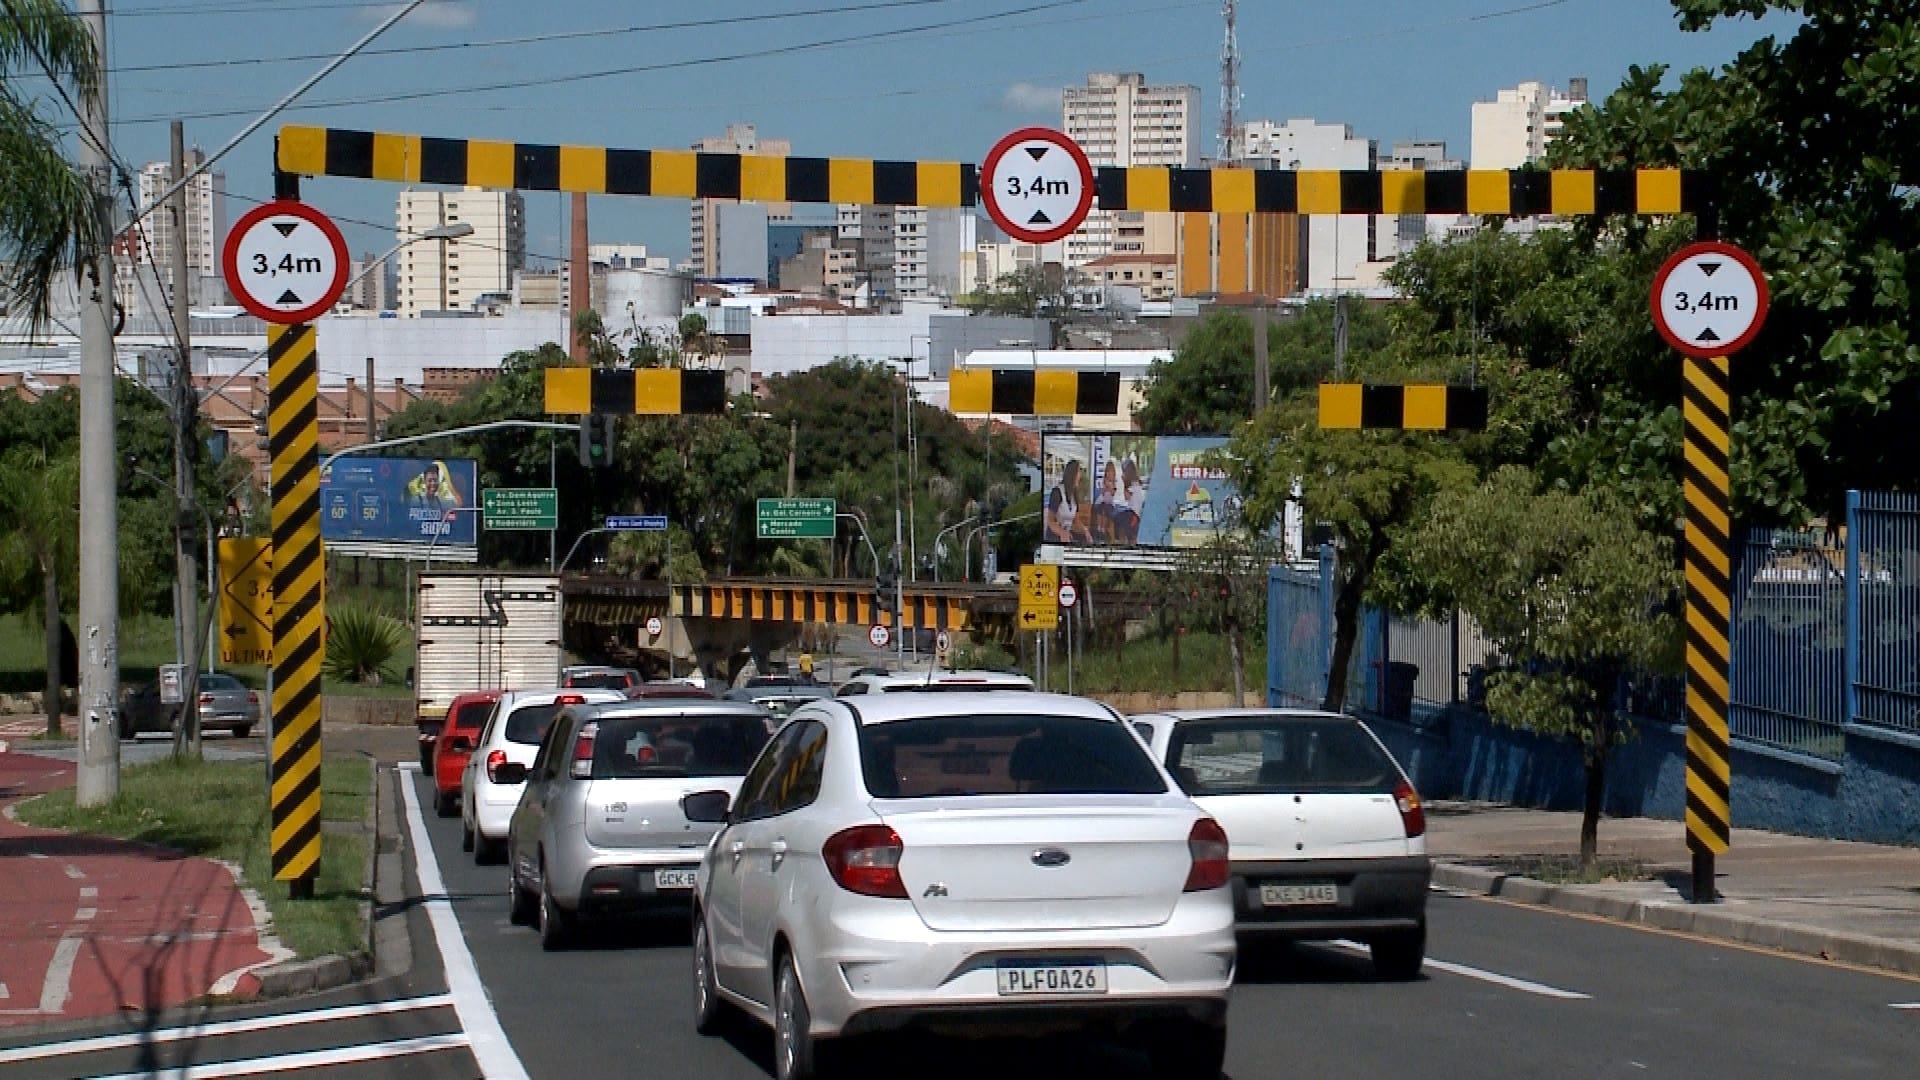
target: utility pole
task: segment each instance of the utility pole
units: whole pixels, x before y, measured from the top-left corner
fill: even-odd
[[[84,808],[106,804],[118,794],[120,783],[118,725],[119,682],[118,539],[116,492],[115,368],[111,245],[113,221],[108,127],[106,17],[103,0],[77,0],[76,10],[91,34],[96,52],[96,94],[81,102],[79,161],[89,189],[96,243],[80,257],[81,324],[79,550],[79,740],[76,803]]]
[[[786,488],[786,495],[789,499],[795,496],[796,488],[797,430],[797,418],[791,418],[790,423],[790,435],[787,465]]]
[[[375,375],[375,357],[368,356],[365,363],[366,417],[366,428],[364,442],[370,443],[378,439]],[[380,272],[385,273],[383,268]]]
[[[197,708],[198,645],[197,572],[193,545],[186,536],[197,524],[191,450],[196,428],[197,400],[192,380],[192,356],[187,255],[188,187],[176,184],[169,200],[173,240],[170,257],[173,285],[171,310],[178,353],[174,383],[174,461],[177,492],[175,534],[181,632],[186,642],[179,727],[174,734],[175,753],[200,754],[200,735]],[[171,178],[177,182],[186,175],[183,122],[176,120],[171,122]]]
[[[1269,378],[1268,313],[1266,299],[1262,297],[1259,305],[1254,309],[1253,328],[1254,391],[1253,409],[1256,413],[1270,404]]]
[[[1337,381],[1345,378],[1344,362],[1348,343],[1348,324],[1347,297],[1344,292],[1335,296],[1334,327],[1334,349],[1335,377]]]

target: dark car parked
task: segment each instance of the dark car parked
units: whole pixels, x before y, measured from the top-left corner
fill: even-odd
[[[232,676],[223,673],[203,672],[198,675],[197,697],[201,731],[228,730],[236,737],[244,737],[260,722],[261,710],[259,694]],[[130,739],[141,733],[171,732],[178,706],[161,704],[158,682],[141,685],[126,697],[121,711],[120,738]]]

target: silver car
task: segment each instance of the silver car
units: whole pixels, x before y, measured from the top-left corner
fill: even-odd
[[[775,722],[768,711],[750,703],[666,698],[605,704],[572,704],[553,719],[530,769],[511,763],[499,768],[501,783],[525,781],[506,836],[512,922],[536,924],[545,949],[562,948],[582,916],[688,910],[701,857],[716,826],[687,819],[680,802],[688,795],[712,789],[733,792],[771,734]]]

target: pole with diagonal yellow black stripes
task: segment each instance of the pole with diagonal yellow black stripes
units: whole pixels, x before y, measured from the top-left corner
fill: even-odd
[[[1655,277],[1651,296],[1655,326],[1666,341],[1685,356],[1682,378],[1686,706],[1685,826],[1692,863],[1694,903],[1715,901],[1715,856],[1729,849],[1731,836],[1731,611],[1735,549],[1729,485],[1731,416],[1730,355],[1753,340],[1765,319],[1768,298],[1764,275],[1748,253],[1718,241],[1701,241],[1684,247],[1667,260]]]
[[[317,432],[318,369],[314,327],[310,324],[270,325],[268,350],[269,438],[271,487],[273,637],[269,692],[272,718],[270,756],[270,854],[274,880],[288,882],[292,898],[312,898],[319,863],[321,840],[321,684],[323,609]]]

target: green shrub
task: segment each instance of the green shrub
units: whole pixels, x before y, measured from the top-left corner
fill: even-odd
[[[399,621],[366,607],[343,604],[330,615],[323,674],[339,681],[377,685],[383,680],[396,679],[391,665],[405,642],[407,630]]]

